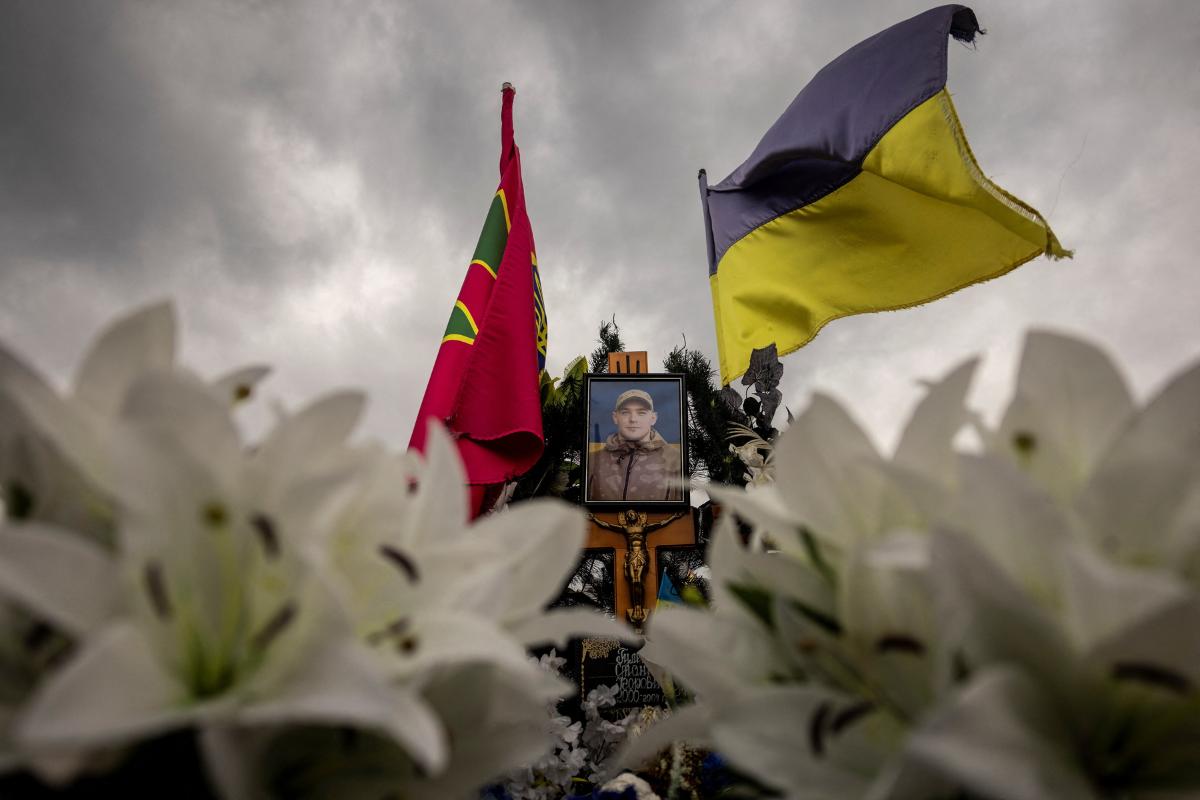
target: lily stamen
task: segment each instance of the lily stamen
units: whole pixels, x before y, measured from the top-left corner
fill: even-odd
[[[258,651],[263,651],[294,621],[297,611],[295,604],[290,602],[279,609],[253,637],[251,641],[251,646]]]
[[[881,654],[894,651],[904,652],[916,656],[923,656],[926,651],[924,644],[914,637],[902,634],[890,634],[882,637],[877,641],[875,648],[877,652]]]
[[[1176,672],[1156,665],[1136,662],[1122,662],[1114,665],[1112,675],[1115,680],[1122,681],[1134,681],[1165,689],[1181,695],[1189,695],[1194,688],[1189,680],[1184,676]]]
[[[266,514],[257,513],[252,516],[250,521],[264,552],[265,556],[269,559],[277,558],[280,553],[280,542],[273,522]]]
[[[405,573],[411,583],[416,583],[419,581],[419,572],[416,565],[410,557],[402,551],[387,544],[379,546],[379,553],[386,559]]]
[[[831,705],[827,702],[822,702],[810,720],[809,730],[810,748],[813,754],[818,757],[822,756],[824,751],[824,731],[825,721],[831,710]]]
[[[144,568],[143,577],[146,591],[157,616],[163,621],[169,620],[173,615],[172,605],[166,587],[161,565],[156,562],[148,562]]]
[[[366,640],[370,645],[377,645],[388,639],[398,639],[406,634],[409,630],[411,623],[408,618],[399,618],[381,630],[367,635]]]

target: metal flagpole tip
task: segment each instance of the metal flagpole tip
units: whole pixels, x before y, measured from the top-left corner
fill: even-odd
[[[501,88],[502,92],[508,90],[515,90],[513,86],[510,82],[504,81]]]

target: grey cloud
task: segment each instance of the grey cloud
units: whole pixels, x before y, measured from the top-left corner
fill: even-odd
[[[516,128],[550,316],[552,369],[591,349],[597,323],[615,312],[630,345],[650,350],[655,363],[682,338],[716,357],[695,173],[702,166],[719,179],[738,164],[815,70],[861,38],[927,6],[923,3],[755,2],[551,2],[440,3],[221,2],[199,4],[9,4],[0,34],[0,332],[61,376],[94,326],[134,303],[169,294],[180,304],[186,356],[211,373],[248,359],[270,361],[278,369],[266,389],[292,404],[332,386],[363,385],[372,395],[367,430],[400,445],[406,440],[443,327],[497,181],[499,82],[517,84]],[[995,406],[1025,328],[1036,324],[1083,332],[1119,352],[1143,392],[1200,348],[1191,306],[1199,293],[1191,256],[1200,246],[1194,137],[1200,121],[1200,6],[1182,2],[1063,4],[989,2],[975,5],[988,34],[973,51],[952,44],[950,87],[984,171],[1050,216],[1062,240],[1079,251],[1075,262],[1039,262],[921,309],[836,321],[806,348],[786,358],[785,392],[794,411],[818,388],[848,399],[879,438],[889,440],[917,394],[914,378],[938,375],[972,352],[987,352],[978,400]]]

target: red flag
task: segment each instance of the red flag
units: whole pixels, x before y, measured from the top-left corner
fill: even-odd
[[[409,445],[423,453],[429,419],[442,420],[455,437],[472,488],[474,513],[478,514],[488,486],[502,484],[524,473],[535,464],[544,449],[539,376],[546,360],[547,326],[532,232],[525,207],[519,151],[514,142],[512,120],[513,88],[506,83],[502,93],[502,144],[500,162],[500,182],[440,346]]]

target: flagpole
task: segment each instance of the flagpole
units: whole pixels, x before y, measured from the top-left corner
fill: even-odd
[[[501,120],[501,154],[499,164],[500,173],[503,174],[515,151],[512,115],[512,107],[516,92],[512,84],[506,81],[502,85],[501,89],[502,97]]]
[[[715,247],[712,230],[711,218],[708,199],[709,195],[706,170],[701,168],[698,173],[698,179],[705,230],[705,238],[710,276],[715,274],[717,267],[715,257]]]

